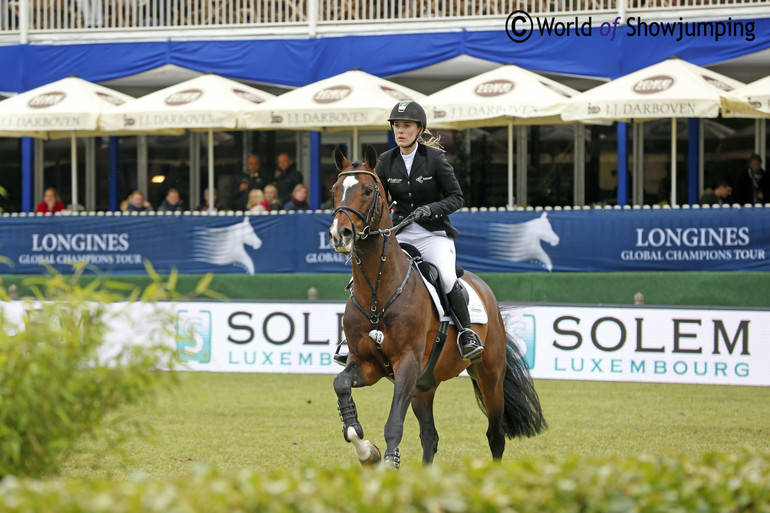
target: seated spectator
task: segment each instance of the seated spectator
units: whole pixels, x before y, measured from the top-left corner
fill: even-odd
[[[171,187],[168,191],[165,199],[157,209],[158,212],[174,212],[182,210],[182,202],[179,191],[175,188]]]
[[[140,190],[136,190],[130,195],[126,209],[126,212],[147,212],[153,210],[151,204],[145,200],[144,194]]]
[[[732,194],[732,187],[726,180],[722,180],[715,189],[706,189],[699,202],[700,205],[721,205],[729,202],[729,198]]]
[[[45,188],[43,199],[36,207],[36,212],[41,213],[54,213],[65,210],[65,206],[55,188]]]
[[[263,191],[259,189],[253,189],[249,191],[249,195],[248,200],[245,211],[246,210],[253,213],[266,212],[270,210],[270,205],[265,199]]]
[[[303,184],[297,184],[292,192],[290,201],[284,205],[284,210],[309,210],[308,197],[308,188]]]
[[[266,185],[263,192],[265,200],[269,203],[269,210],[273,210],[278,211],[283,209],[283,204],[279,201],[278,196],[278,188],[274,185]]]
[[[282,203],[287,204],[293,191],[298,184],[302,183],[303,179],[302,174],[297,170],[293,160],[288,153],[282,153],[277,156],[277,168],[274,174],[274,182],[278,190],[278,198]]]
[[[196,210],[202,212],[209,210],[209,190],[208,188],[204,190],[203,195],[204,201],[200,204]],[[213,189],[213,212],[218,212],[218,197],[216,189]]]

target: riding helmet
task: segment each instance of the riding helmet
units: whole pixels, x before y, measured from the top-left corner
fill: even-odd
[[[401,101],[394,106],[388,119],[392,127],[392,123],[397,120],[412,121],[419,123],[424,129],[427,129],[427,118],[424,109],[416,102],[412,100],[404,100],[406,101]]]

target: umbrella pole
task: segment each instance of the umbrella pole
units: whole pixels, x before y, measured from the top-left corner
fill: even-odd
[[[213,137],[213,129],[209,128],[208,133],[208,150],[207,154],[208,158],[208,190],[209,194],[208,207],[208,212],[210,215],[214,213],[215,192],[214,185],[214,170]]]
[[[671,118],[671,199],[670,203],[672,207],[676,205],[676,184],[677,164],[676,160],[677,150],[677,133],[676,118]]]
[[[71,194],[72,212],[78,212],[78,203],[77,198],[78,194],[77,187],[77,140],[75,131],[71,131]]]
[[[513,160],[514,156],[513,145],[513,121],[509,118],[508,125],[508,204],[507,202],[508,207],[513,207],[514,203],[514,183],[513,185],[514,176],[513,169],[514,165]]]
[[[352,157],[354,161],[359,160],[359,137],[358,128],[354,126],[353,131],[353,149],[352,153],[353,157]]]

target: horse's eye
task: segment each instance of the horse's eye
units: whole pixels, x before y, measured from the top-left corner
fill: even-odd
[[[335,196],[335,192],[333,188],[329,191],[331,197],[334,197]]]
[[[372,194],[373,190],[372,188],[368,188],[364,191],[366,196],[368,196]]]

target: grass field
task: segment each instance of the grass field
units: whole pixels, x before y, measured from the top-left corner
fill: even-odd
[[[306,464],[324,467],[358,465],[351,448],[343,439],[330,375],[181,373],[179,387],[161,393],[156,403],[124,412],[129,418],[144,421],[154,431],[148,439],[132,438],[123,448],[128,460],[113,449],[92,441],[82,441],[79,453],[66,461],[62,471],[63,476],[120,478],[139,472],[158,478],[184,474],[199,462],[226,471],[245,469],[268,471],[298,467]],[[674,453],[694,456],[712,451],[733,452],[743,448],[770,450],[770,388],[556,381],[539,380],[536,384],[550,428],[545,434],[531,439],[508,441],[504,459],[511,460],[518,457],[583,455],[588,456]],[[469,379],[459,378],[441,385],[436,398],[436,423],[441,438],[435,463],[447,467],[472,458],[490,459],[485,436],[486,419],[476,405]],[[375,386],[353,391],[366,436],[384,450],[383,429],[390,405],[392,385],[385,380]],[[402,465],[419,465],[421,454],[417,423],[410,410],[401,447]]]

